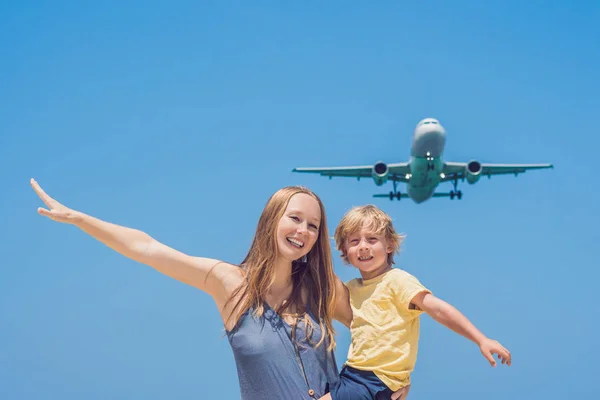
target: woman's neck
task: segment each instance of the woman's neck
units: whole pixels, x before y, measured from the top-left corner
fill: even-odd
[[[276,260],[274,267],[274,280],[267,294],[267,302],[276,309],[284,305],[288,301],[293,289],[293,283],[291,271],[292,271],[292,263],[285,260]]]
[[[288,290],[292,287],[293,283],[292,278],[292,263],[286,260],[276,260],[274,267],[274,278],[273,283],[271,286],[271,291],[277,293],[284,292]]]

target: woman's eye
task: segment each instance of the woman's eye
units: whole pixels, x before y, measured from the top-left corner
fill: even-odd
[[[313,229],[318,230],[318,227],[316,225],[312,224],[309,225],[313,228]]]
[[[300,220],[299,217],[295,216],[290,216],[291,219],[295,221],[299,221]]]

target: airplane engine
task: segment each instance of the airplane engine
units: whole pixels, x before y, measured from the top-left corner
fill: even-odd
[[[480,162],[473,160],[467,164],[466,171],[466,177],[467,181],[469,184],[473,184],[477,182],[481,176],[482,168],[482,166]]]
[[[373,166],[372,171],[372,176],[376,185],[380,186],[387,182],[387,179],[389,171],[387,164],[386,164],[382,162],[378,162]]]

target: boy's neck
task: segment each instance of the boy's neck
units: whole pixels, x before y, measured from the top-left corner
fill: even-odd
[[[366,271],[359,270],[363,280],[368,280],[373,279],[384,274],[392,269],[392,265],[386,263],[385,264],[378,268],[374,270],[370,271]]]

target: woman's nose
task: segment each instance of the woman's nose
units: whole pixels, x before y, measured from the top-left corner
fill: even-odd
[[[297,231],[299,233],[304,233],[308,231],[308,228],[306,224],[304,223],[303,223],[298,226]]]

